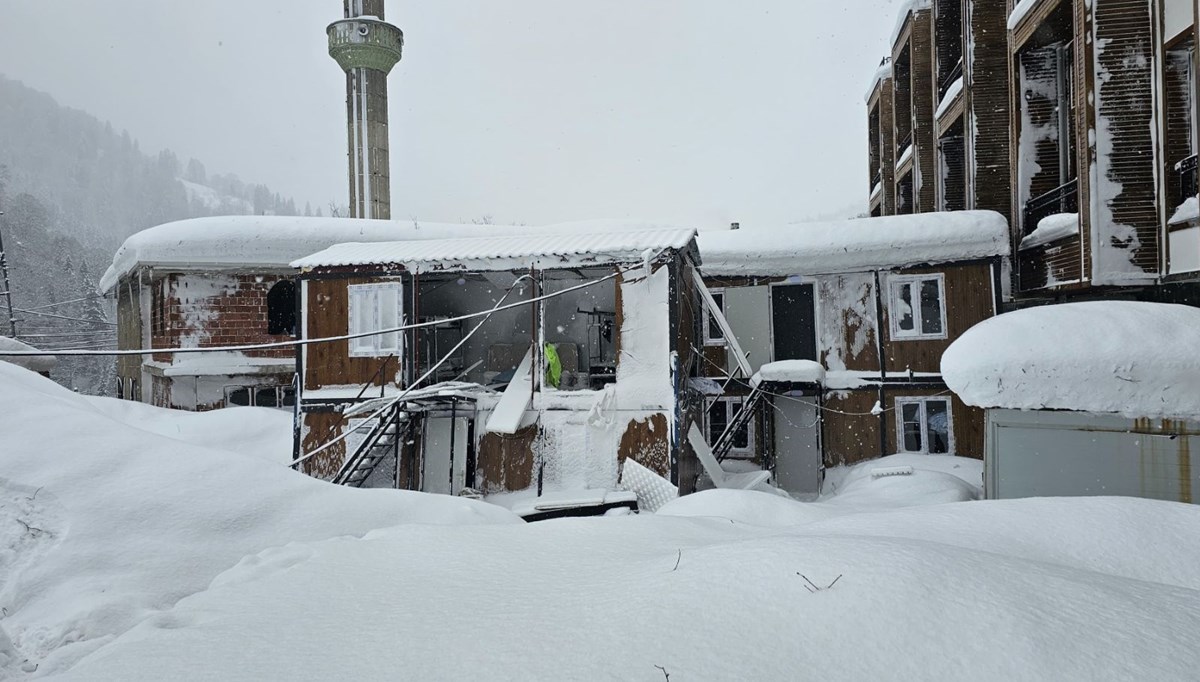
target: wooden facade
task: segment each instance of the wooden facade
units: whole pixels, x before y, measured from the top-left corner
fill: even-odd
[[[1167,282],[1200,284],[1200,219],[1182,207],[1196,192],[1197,123],[1200,109],[1196,47],[1200,30],[1195,3],[1188,0],[1045,0],[1033,4],[1009,30],[1008,19],[1017,2],[996,3],[979,0],[934,0],[926,10],[907,11],[893,47],[895,122],[892,148],[899,154],[911,138],[917,151],[894,171],[897,211],[988,209],[1006,215],[1012,227],[1012,289],[1016,303],[1054,298],[1107,297]],[[1076,215],[1077,230],[1044,230],[1029,239],[1048,216],[1060,225],[1067,215]],[[932,126],[933,134],[923,139],[937,150],[928,161],[920,158],[923,125]],[[921,178],[937,178],[934,205],[926,202]],[[950,87],[961,63],[962,93]],[[871,199],[872,210],[887,215],[886,203]]]
[[[815,334],[816,360],[828,369],[826,383],[814,394],[776,398],[802,400],[818,408],[814,437],[824,466],[846,465],[902,451],[898,442],[897,399],[941,399],[950,407],[950,454],[978,458],[983,456],[983,411],[968,407],[950,393],[941,378],[940,362],[943,351],[968,329],[998,313],[1004,260],[997,257],[981,260],[805,277],[707,277],[709,288],[724,293],[726,301],[747,301],[733,296],[732,291],[760,292],[763,306],[769,307],[772,287],[801,281],[813,287],[817,302],[813,310],[814,320],[768,319],[761,325],[734,325],[739,335],[765,334],[772,338],[783,333],[778,324],[801,326]],[[901,338],[892,333],[897,302],[890,294],[894,283],[924,280],[939,282],[944,324],[941,333],[920,338]],[[772,439],[775,410],[767,410],[752,423],[756,447],[751,461],[769,465],[788,455]],[[797,358],[779,356],[779,349],[769,356],[750,354],[755,369],[772,361]],[[734,381],[727,386],[723,396],[744,396],[750,391],[747,383]],[[721,381],[735,369],[723,355],[721,373],[708,375]],[[712,371],[716,354],[704,367]]]

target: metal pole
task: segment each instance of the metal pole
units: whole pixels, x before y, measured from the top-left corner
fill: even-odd
[[[17,336],[17,330],[12,301],[11,288],[6,256],[3,241],[3,221],[0,220],[0,276],[2,276],[4,293],[8,311],[9,328],[11,333],[11,337],[15,339]],[[2,211],[0,211],[0,219],[6,214]]]

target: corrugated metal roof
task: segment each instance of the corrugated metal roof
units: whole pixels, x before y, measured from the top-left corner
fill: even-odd
[[[569,267],[639,261],[649,252],[651,256],[668,249],[684,249],[697,235],[694,229],[673,228],[636,231],[593,233],[564,232],[532,235],[501,235],[494,237],[375,243],[352,243],[340,244],[293,262],[291,266],[303,269],[380,264],[396,264],[418,270],[442,269],[507,270],[537,265],[541,267]]]

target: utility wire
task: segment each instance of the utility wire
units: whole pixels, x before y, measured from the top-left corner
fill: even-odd
[[[602,278],[538,297],[508,304],[492,310],[467,314],[455,317],[405,325],[387,329],[331,337],[235,346],[114,350],[110,351],[78,350],[64,350],[52,352],[0,350],[0,357],[17,356],[95,356],[116,357],[167,354],[184,354],[230,352],[241,352],[300,347],[358,339],[430,327],[488,316],[493,313],[509,310],[544,301],[595,286],[642,267],[638,265],[622,269]]]
[[[116,327],[116,323],[109,322],[101,320],[90,320],[82,318],[58,315],[49,313],[39,312],[32,310],[13,308],[14,312],[42,317],[65,320],[84,323],[112,326]]]
[[[417,386],[431,376],[448,360],[478,331],[486,324],[494,313],[503,308],[503,304],[516,288],[515,286],[530,275],[522,275],[492,309],[484,313],[484,318],[434,365],[423,375],[415,381],[398,396],[390,401],[362,421],[368,422],[378,417],[402,401]],[[294,460],[291,466],[295,468],[301,464],[349,437],[356,429],[349,429],[340,436],[323,444],[314,450]]]

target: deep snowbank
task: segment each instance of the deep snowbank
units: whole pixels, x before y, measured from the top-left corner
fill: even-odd
[[[124,420],[140,414],[146,426],[164,428],[169,419],[153,407],[123,406],[81,397],[23,369],[0,362],[0,607],[0,627],[13,642],[6,655],[5,637],[0,634],[0,673],[37,666],[39,674],[63,669],[156,611],[207,587],[213,578],[245,557],[273,546],[352,535],[400,523],[519,523],[516,517],[499,508],[466,500],[392,491],[359,491],[332,486],[255,457],[186,443],[129,426]],[[236,418],[232,411],[216,420]]]

